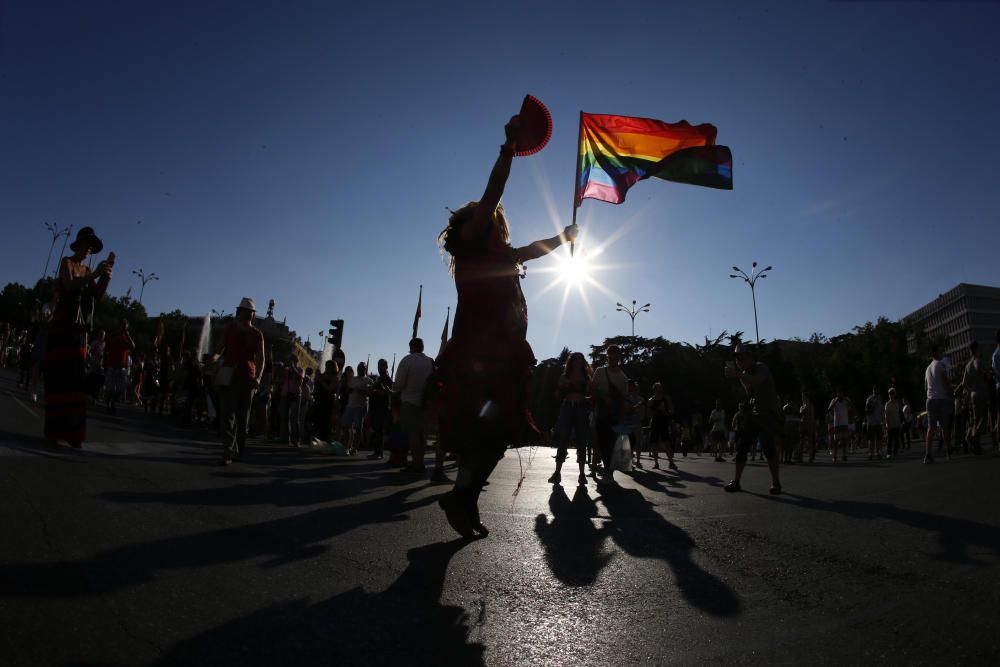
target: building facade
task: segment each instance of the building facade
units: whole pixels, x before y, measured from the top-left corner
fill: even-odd
[[[964,363],[969,358],[968,345],[973,340],[978,341],[981,355],[990,352],[996,344],[997,332],[1000,328],[1000,288],[961,283],[924,306],[903,318],[905,322],[921,330],[929,337],[946,337],[945,354],[953,365]],[[917,352],[917,337],[912,334],[908,338],[908,351],[912,354]]]

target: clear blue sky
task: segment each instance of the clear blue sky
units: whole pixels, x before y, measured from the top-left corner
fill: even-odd
[[[997,283],[996,233],[1000,208],[995,165],[1000,149],[1000,2],[585,2],[45,2],[2,2],[0,56],[0,281],[35,282],[50,244],[43,222],[93,226],[119,257],[111,293],[139,292],[131,270],[140,267],[163,278],[147,287],[144,301],[152,315],[176,307],[194,315],[234,307],[242,296],[277,300],[276,315],[314,343],[331,318],[344,318],[348,362],[405,352],[419,285],[424,284],[422,334],[434,349],[455,290],[435,243],[450,208],[479,197],[502,138],[502,126],[528,92],[546,102],[554,118],[554,136],[543,153],[516,160],[504,200],[516,245],[550,235],[570,219],[578,111],[714,123],[733,152],[735,190],[728,192],[655,181],[638,183],[620,207],[587,200],[580,210],[584,254],[608,240],[596,277],[607,289],[571,293],[560,317],[563,286],[550,290],[552,257],[530,264],[523,284],[529,305],[529,338],[539,359],[630,332],[628,316],[615,312],[615,300],[653,304],[636,322],[638,334],[695,342],[724,329],[754,332],[749,288],[728,278],[731,265],[774,264],[773,274],[759,285],[758,304],[763,338],[838,334],[882,314],[897,319],[959,282]]]

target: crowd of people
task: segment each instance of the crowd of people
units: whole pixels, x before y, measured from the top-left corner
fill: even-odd
[[[88,401],[114,413],[119,403],[129,403],[150,414],[169,415],[184,423],[205,422],[220,429],[223,465],[232,465],[245,451],[251,434],[292,447],[324,446],[349,457],[370,449],[370,459],[384,459],[408,473],[423,474],[428,437],[434,434],[436,456],[432,478],[443,482],[446,455],[458,460],[454,487],[438,500],[450,525],[463,537],[481,537],[490,533],[479,516],[478,497],[505,449],[528,441],[538,432],[528,409],[528,384],[536,362],[527,338],[527,307],[520,285],[525,264],[576,238],[576,225],[567,226],[559,235],[520,247],[511,246],[508,222],[500,201],[517,147],[520,123],[516,115],[505,127],[506,136],[482,197],[453,211],[439,240],[450,257],[458,298],[452,337],[435,360],[425,354],[422,340],[414,336],[407,355],[391,373],[384,358],[371,373],[366,361],[350,366],[339,348],[316,374],[293,355],[279,361],[266,354],[263,334],[255,325],[256,303],[243,298],[214,352],[200,357],[191,349],[174,354],[161,329],[151,350],[138,351],[126,321],[110,335],[93,327],[94,303],[103,296],[113,275],[114,252],[91,269],[86,261],[104,247],[92,228],[82,228],[59,266],[54,301],[34,312],[29,329],[19,331],[4,325],[2,362],[18,365],[20,386],[36,401],[41,377],[45,378],[45,438],[51,446],[83,446]],[[736,470],[725,491],[739,492],[745,464],[759,456],[768,463],[772,494],[782,493],[779,464],[814,462],[825,449],[836,463],[858,456],[889,461],[909,449],[918,433],[925,435],[924,463],[932,463],[937,452],[948,458],[957,446],[979,454],[986,434],[997,451],[997,399],[1000,388],[1000,331],[991,365],[983,363],[974,343],[959,382],[936,345],[925,375],[926,410],[918,414],[895,387],[877,388],[857,404],[840,391],[827,403],[818,405],[805,393],[798,399],[779,397],[771,372],[749,345],[739,345],[723,373],[741,385],[746,398],[733,408],[716,399],[709,414],[679,415],[660,381],[653,384],[645,397],[623,367],[621,349],[607,346],[606,363],[593,370],[581,352],[569,353],[557,385],[558,417],[552,433],[557,467],[549,482],[559,485],[570,447],[575,448],[579,484],[615,485],[615,470],[642,467],[644,459],[658,469],[662,454],[669,470],[678,470],[677,458],[707,452],[719,463],[731,456]]]

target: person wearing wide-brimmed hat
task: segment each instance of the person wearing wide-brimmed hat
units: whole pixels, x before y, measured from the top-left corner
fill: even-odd
[[[113,260],[101,261],[93,271],[85,264],[86,258],[103,250],[103,244],[91,227],[82,227],[70,247],[73,253],[60,261],[56,286],[56,303],[48,329],[45,352],[44,371],[46,397],[45,436],[50,445],[65,442],[78,449],[86,437],[86,405],[87,401],[85,368],[87,359],[87,338],[92,328],[94,303],[105,294],[112,275]]]
[[[222,464],[228,465],[245,450],[250,413],[254,395],[260,384],[265,362],[263,334],[253,325],[256,309],[253,299],[244,297],[237,308],[235,320],[226,327],[221,343],[213,357],[213,361],[222,358],[222,364],[213,384],[220,394],[220,427],[224,449]]]

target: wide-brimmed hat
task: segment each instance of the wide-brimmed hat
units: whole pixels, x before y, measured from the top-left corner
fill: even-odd
[[[256,308],[255,303],[253,299],[248,297],[244,297],[241,301],[237,308],[240,309],[250,310],[251,311],[256,312]]]
[[[75,252],[79,250],[81,246],[86,245],[90,247],[92,253],[99,253],[103,248],[103,242],[96,235],[92,227],[87,226],[80,229],[77,234],[76,240],[70,244],[70,248]]]

